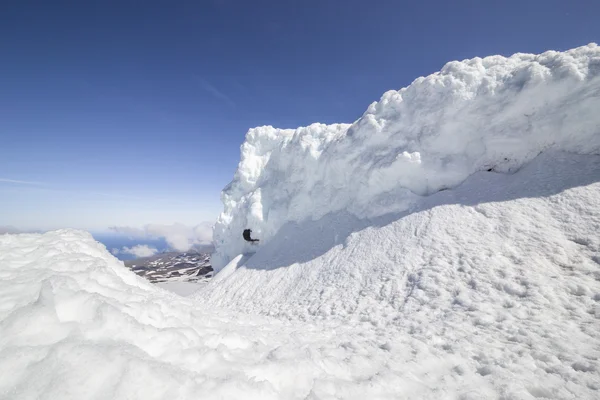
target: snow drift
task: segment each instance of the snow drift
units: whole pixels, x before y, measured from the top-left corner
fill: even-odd
[[[245,316],[224,310],[213,310],[155,287],[129,270],[86,232],[63,230],[44,234],[0,235],[0,399],[76,400],[87,399],[286,399],[325,398],[334,389],[347,398],[363,398],[374,389],[363,379],[375,373],[387,377],[387,351],[371,345],[368,338],[354,338],[352,347],[343,347],[344,342],[352,339],[335,331],[307,325],[295,325],[271,319]],[[378,393],[388,397],[397,390],[378,384]],[[334,361],[334,357],[342,357],[352,362]],[[475,383],[462,386],[467,390]]]
[[[212,265],[218,270],[239,254],[250,250],[241,237],[242,230],[250,226],[263,243],[269,243],[285,223],[319,219],[334,212],[346,212],[360,219],[376,217],[409,209],[423,196],[456,186],[477,171],[489,170],[512,173],[544,151],[559,150],[583,154],[600,153],[600,49],[595,43],[564,52],[550,51],[539,55],[517,54],[510,57],[495,56],[447,63],[439,73],[416,79],[409,87],[385,93],[379,102],[373,103],[361,118],[352,125],[314,125],[293,130],[262,127],[249,130],[241,150],[241,160],[234,179],[222,193],[224,209],[214,228],[215,252]]]
[[[201,300],[195,302],[170,294],[137,277],[85,232],[65,230],[47,234],[0,235],[0,399],[116,399],[356,399],[449,398],[472,399],[528,399],[538,397],[593,399],[598,389],[598,338],[590,314],[580,314],[583,301],[589,301],[590,293],[574,284],[572,295],[558,290],[555,299],[572,299],[574,305],[548,321],[543,339],[524,330],[525,310],[516,305],[492,320],[483,318],[475,325],[436,313],[440,322],[430,330],[420,323],[424,310],[415,316],[412,332],[369,322],[348,323],[332,320],[302,323],[245,315],[222,309],[208,309]],[[547,314],[532,318],[529,324],[536,327],[546,320]],[[418,286],[431,285],[425,275]],[[472,311],[466,322],[474,321]],[[447,334],[438,335],[443,326]]]
[[[338,320],[335,333],[341,337],[372,335],[373,340],[389,352],[388,373],[401,365],[412,367],[398,372],[397,388],[407,388],[406,376],[432,379],[410,392],[399,389],[392,398],[513,399],[597,399],[600,392],[600,203],[600,155],[578,155],[561,152],[545,152],[513,174],[477,172],[457,188],[436,193],[421,200],[413,210],[365,221],[345,212],[328,215],[319,220],[285,224],[274,238],[252,255],[237,256],[197,295],[204,303],[245,312],[273,316],[281,320],[326,321],[329,325]],[[461,382],[479,380],[478,389],[463,390]],[[376,398],[377,383],[365,398]],[[414,359],[403,352],[408,348],[415,352]],[[384,382],[394,381],[389,374]]]
[[[551,160],[538,160],[514,175],[492,174],[496,189],[480,185],[491,178],[482,173],[471,178],[459,191],[446,191],[430,197],[437,204],[387,224],[366,228],[349,236],[348,240],[320,256],[309,251],[336,229],[346,228],[335,219],[289,229],[304,235],[304,247],[281,251],[262,249],[254,256],[237,256],[240,268],[218,279],[194,301],[162,291],[130,272],[88,233],[66,230],[44,234],[0,235],[0,398],[7,399],[337,399],[535,399],[595,399],[600,389],[600,323],[600,244],[597,232],[600,225],[600,156],[555,155]],[[451,204],[479,187],[479,196],[506,196],[505,201],[469,206]],[[235,308],[283,316],[312,317],[307,322],[239,314]],[[294,255],[303,255],[306,261],[288,264]],[[228,309],[209,307],[220,300]],[[540,184],[524,192],[532,180]],[[352,225],[351,216],[340,221]]]

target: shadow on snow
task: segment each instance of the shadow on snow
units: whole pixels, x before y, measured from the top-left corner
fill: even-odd
[[[424,197],[412,208],[403,212],[387,214],[376,218],[360,219],[346,212],[331,213],[316,221],[291,222],[284,225],[273,239],[258,248],[255,255],[247,254],[239,265],[251,269],[269,270],[309,261],[322,255],[334,247],[340,245],[344,246],[347,238],[353,233],[369,227],[382,227],[409,215],[443,205],[456,205],[473,206],[484,203],[501,202],[523,198],[538,198],[551,196],[571,188],[588,185],[600,181],[600,155],[578,155],[559,152],[541,154],[529,163],[513,174],[503,174],[492,172],[477,172],[466,179],[460,186]]]

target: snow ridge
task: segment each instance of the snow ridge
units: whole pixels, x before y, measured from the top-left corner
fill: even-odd
[[[546,151],[513,174],[478,171],[455,189],[442,191],[423,198],[413,210],[363,221],[346,212],[330,214],[317,221],[287,222],[273,239],[260,247],[254,255],[238,255],[196,296],[198,300],[218,307],[313,324],[324,321],[341,337],[373,333],[378,344],[390,353],[389,372],[399,365],[411,365],[414,370],[399,372],[404,378],[413,373],[420,377],[441,371],[442,377],[407,395],[396,393],[392,398],[525,399],[542,398],[565,399],[598,399],[600,367],[600,236],[600,156]],[[469,381],[482,378],[478,388],[469,392],[452,390],[454,383]],[[418,355],[413,359],[404,351],[407,345]],[[446,369],[442,364],[450,359],[453,365]]]
[[[458,185],[475,172],[489,170],[512,173],[544,151],[552,150],[586,154],[600,154],[600,49],[595,43],[563,52],[549,51],[539,55],[517,53],[510,57],[494,56],[447,63],[439,73],[417,79],[406,88],[385,93],[379,101],[370,105],[362,117],[353,124],[313,125],[296,129],[278,129],[268,126],[250,129],[241,148],[241,160],[233,180],[222,192],[224,209],[214,228],[215,253],[212,260],[215,269],[219,270],[237,255],[253,250],[241,238],[241,231],[249,226],[264,244],[269,242],[286,223],[320,219],[330,213],[345,212],[363,220],[410,209],[424,196]]]

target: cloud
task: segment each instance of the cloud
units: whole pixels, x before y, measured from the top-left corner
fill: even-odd
[[[211,94],[215,97],[225,102],[232,107],[235,108],[236,104],[231,98],[211,84],[211,83],[197,75],[192,75],[192,77],[203,89]]]
[[[29,181],[17,180],[4,178],[0,178],[0,182],[7,183],[15,184],[28,185],[35,185],[39,186],[40,185],[44,185],[43,183],[39,182]]]
[[[158,251],[156,248],[145,245],[137,245],[130,248],[128,247],[123,247],[119,252],[125,254],[130,254],[136,256],[137,258],[148,257],[155,255]],[[113,249],[114,251],[119,249]]]
[[[142,229],[133,227],[123,226],[114,226],[109,228],[110,230],[136,238],[164,238],[170,247],[179,251],[187,251],[192,247],[198,245],[212,245],[212,223],[208,222],[204,222],[192,227],[179,223],[169,225],[161,224],[151,224],[145,225]]]
[[[135,238],[146,238],[149,236],[148,235],[144,229],[134,228],[135,227],[121,226],[111,226],[113,227],[109,227],[109,230],[128,236]]]

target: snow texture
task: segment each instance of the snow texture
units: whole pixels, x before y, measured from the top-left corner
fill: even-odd
[[[216,250],[212,263],[217,271],[248,248],[241,235],[243,229],[250,227],[263,244],[271,241],[285,223],[319,219],[331,213],[346,212],[360,219],[376,217],[409,209],[419,202],[421,197],[456,186],[473,173],[490,169],[497,172],[512,173],[544,151],[559,150],[585,154],[598,154],[600,149],[600,49],[595,43],[564,52],[549,51],[539,55],[516,54],[508,58],[497,56],[447,63],[439,73],[416,79],[409,87],[385,93],[379,102],[371,104],[362,117],[352,125],[328,125],[318,124],[296,129],[276,129],[269,126],[250,129],[241,148],[241,160],[233,180],[221,194],[225,209],[218,219],[213,233]]]
[[[240,255],[191,300],[165,292],[133,274],[87,233],[68,230],[47,233],[0,236],[0,398],[5,399],[238,399],[409,399],[535,399],[596,399],[600,390],[600,266],[600,155],[544,154],[513,175],[482,172],[471,177],[460,187],[429,196],[418,209],[403,216],[388,216],[368,226],[350,214],[329,216],[314,223],[286,225],[279,244],[273,241],[253,254]],[[283,242],[289,233],[303,239],[293,247]]]
[[[592,45],[562,53],[487,58],[448,64],[441,73],[417,80],[408,88],[387,94],[353,125],[313,126],[289,132],[260,127],[249,132],[236,178],[223,194],[225,210],[214,230],[221,272],[191,297],[179,297],[136,276],[87,233],[73,230],[0,236],[0,399],[483,399],[596,399],[600,397],[600,151],[600,48]],[[260,245],[243,244],[240,232],[250,226],[261,240]]]
[[[456,189],[439,192],[422,200],[413,210],[364,221],[346,212],[330,214],[320,220],[285,224],[274,238],[251,256],[239,255],[195,296],[208,304],[281,319],[334,324],[340,338],[366,334],[388,352],[387,369],[377,370],[380,381],[371,376],[374,391],[363,398],[377,398],[378,382],[397,386],[396,398],[596,399],[600,397],[600,190],[600,156],[549,152],[542,154],[514,174],[477,172]],[[366,348],[361,347],[374,369],[377,357]],[[406,381],[410,375],[423,384]]]
[[[202,287],[205,282],[197,282],[175,281],[169,281],[165,282],[159,282],[155,284],[162,288],[182,296],[186,297],[191,295],[196,292]]]

